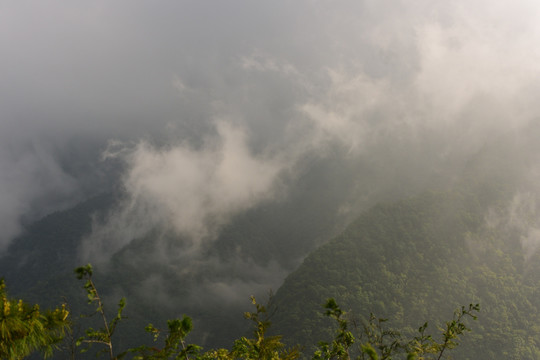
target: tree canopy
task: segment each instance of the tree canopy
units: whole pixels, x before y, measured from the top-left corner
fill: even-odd
[[[64,304],[57,308],[51,310],[41,311],[38,305],[31,305],[20,299],[12,299],[8,297],[4,280],[0,280],[0,359],[21,359],[35,351],[41,351],[45,357],[50,356],[55,348],[63,338],[66,329],[69,325],[68,315],[69,313]]]

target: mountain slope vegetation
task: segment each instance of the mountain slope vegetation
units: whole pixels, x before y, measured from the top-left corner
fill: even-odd
[[[480,303],[482,307],[480,320],[472,326],[474,335],[468,337],[456,354],[457,359],[536,359],[540,357],[539,296],[540,274],[532,269],[540,262],[538,256],[526,252],[523,244],[531,229],[532,224],[518,226],[509,222],[510,214],[505,209],[518,201],[483,183],[481,192],[469,190],[452,191],[440,193],[430,192],[398,202],[378,205],[363,214],[341,234],[309,255],[298,269],[287,278],[273,300],[275,331],[291,341],[309,347],[313,339],[330,339],[333,329],[320,312],[321,304],[332,295],[350,315],[353,322],[359,324],[366,321],[369,314],[391,319],[390,325],[406,333],[413,332],[423,319],[433,319],[431,326],[442,326],[441,320],[448,317],[456,306],[469,302]]]

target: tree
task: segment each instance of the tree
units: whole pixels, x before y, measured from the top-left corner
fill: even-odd
[[[362,326],[362,330],[357,339],[348,328],[348,321],[345,315],[334,299],[330,297],[325,304],[326,315],[336,320],[338,327],[333,343],[319,342],[319,348],[313,356],[313,360],[349,360],[353,357],[352,352],[356,353],[358,359],[365,360],[382,360],[395,358],[400,356],[410,360],[443,359],[443,355],[448,351],[458,346],[458,340],[461,335],[470,330],[465,323],[465,318],[477,319],[476,313],[480,310],[479,304],[471,304],[467,307],[463,306],[455,311],[452,321],[446,321],[446,327],[442,329],[441,341],[435,340],[432,335],[425,334],[429,323],[425,322],[418,330],[418,334],[410,339],[405,338],[400,332],[390,329],[385,329],[384,324],[388,319],[378,318],[371,313],[369,321]],[[352,347],[355,342],[359,343],[356,349]]]
[[[193,344],[186,344],[185,339],[193,327],[191,318],[185,316],[181,319],[175,319],[167,321],[168,328],[163,348],[152,347],[144,345],[136,348],[130,349],[129,352],[136,353],[134,360],[147,360],[184,359],[189,360],[191,355],[195,359],[199,358],[199,353],[202,348]],[[149,333],[153,334],[155,342],[163,332],[150,323],[145,329]]]
[[[125,352],[115,356],[113,349],[112,337],[115,331],[117,325],[122,318],[122,313],[126,303],[125,298],[120,299],[116,316],[109,322],[104,309],[104,305],[92,278],[93,272],[93,268],[91,264],[87,264],[86,266],[76,268],[75,272],[79,280],[86,279],[86,282],[84,286],[87,292],[88,304],[94,303],[98,304],[94,314],[98,314],[101,318],[103,325],[101,329],[86,328],[86,336],[82,337],[77,340],[77,345],[86,344],[90,345],[95,344],[100,344],[106,347],[101,352],[107,352],[111,360],[114,360],[125,355]]]
[[[122,312],[125,306],[125,298],[120,299],[116,316],[109,322],[104,310],[104,305],[92,278],[94,268],[89,264],[75,270],[78,278],[86,280],[85,287],[89,303],[97,303],[95,312],[101,319],[103,327],[97,330],[88,327],[86,335],[78,340],[77,345],[101,344],[105,347],[98,353],[106,353],[111,360],[115,360],[130,354],[137,360],[296,360],[303,356],[297,346],[287,350],[281,340],[281,336],[266,336],[270,324],[267,308],[250,297],[256,311],[244,313],[245,318],[253,322],[253,338],[243,337],[234,341],[231,350],[219,349],[203,352],[200,346],[185,341],[193,326],[191,319],[185,315],[180,319],[174,319],[167,322],[167,330],[162,331],[150,324],[146,327],[146,331],[152,334],[156,342],[161,335],[165,334],[164,342],[161,348],[143,345],[118,353],[114,353],[112,337],[119,322],[123,319]],[[327,315],[337,321],[338,327],[334,340],[330,343],[320,342],[319,348],[313,356],[313,360],[349,360],[353,358],[360,360],[378,360],[402,358],[413,360],[442,359],[447,352],[458,345],[458,338],[470,329],[465,324],[465,318],[477,319],[475,314],[479,311],[479,305],[470,305],[457,310],[452,320],[447,322],[439,342],[426,332],[427,322],[419,328],[418,335],[408,338],[396,331],[384,327],[385,319],[377,318],[372,314],[368,322],[362,325],[361,332],[355,336],[349,329],[349,320],[334,299],[328,299],[325,306]],[[31,306],[20,300],[8,299],[4,281],[0,279],[0,358],[11,360],[22,359],[37,350],[41,350],[45,357],[50,356],[70,325],[65,304],[58,308],[41,313],[38,305]]]
[[[266,336],[266,333],[271,324],[268,317],[266,307],[257,303],[253,295],[250,300],[257,310],[254,312],[246,312],[243,316],[253,322],[254,328],[253,334],[254,338],[250,339],[243,337],[235,341],[232,351],[231,350],[229,359],[255,359],[288,360],[298,359],[300,355],[298,348],[286,349],[284,344],[281,341],[282,336],[278,335],[272,336]]]
[[[5,282],[2,278],[0,281],[0,358],[12,360],[21,359],[36,351],[41,351],[44,357],[49,357],[65,335],[65,330],[69,327],[68,312],[64,304],[60,307],[52,310],[40,311],[39,305],[32,305],[28,304],[21,299],[10,299],[7,294]]]
[[[256,302],[252,295],[251,301],[255,308],[255,312],[245,312],[244,317],[254,323],[253,338],[242,337],[235,341],[231,350],[223,349],[212,350],[201,353],[202,347],[192,344],[186,344],[185,339],[192,328],[191,318],[185,316],[181,319],[169,320],[167,335],[164,342],[164,347],[160,348],[144,346],[129,351],[138,353],[135,359],[142,360],[180,359],[185,360],[262,360],[294,360],[300,358],[299,348],[286,349],[281,340],[281,336],[265,336],[270,324],[266,307]],[[158,338],[161,332],[151,324],[145,329],[149,332],[154,334],[154,341]]]
[[[75,270],[78,278],[87,280],[85,284],[89,303],[97,302],[96,314],[100,315],[103,325],[100,330],[86,329],[86,336],[78,341],[79,345],[85,343],[91,344],[98,343],[106,346],[102,352],[107,352],[111,360],[117,359],[131,353],[136,360],[251,360],[295,360],[302,356],[297,346],[286,350],[280,335],[266,336],[270,324],[266,306],[259,304],[252,295],[251,301],[256,311],[243,313],[245,318],[252,321],[254,329],[252,338],[245,337],[235,340],[231,350],[219,349],[203,352],[200,346],[186,342],[186,338],[193,328],[192,320],[187,316],[167,321],[167,330],[161,330],[150,324],[145,329],[157,341],[161,335],[165,334],[164,342],[162,347],[142,345],[115,355],[113,349],[112,336],[119,321],[123,319],[122,312],[125,306],[125,298],[120,300],[116,317],[108,322],[104,309],[104,305],[92,279],[93,267],[89,264]],[[361,331],[355,336],[349,329],[349,319],[334,299],[330,297],[325,304],[326,314],[337,322],[338,327],[335,337],[331,343],[319,342],[318,349],[313,356],[313,360],[349,360],[353,358],[360,360],[389,360],[393,358],[405,358],[409,360],[440,360],[450,350],[457,346],[459,337],[470,329],[466,326],[465,318],[477,319],[475,314],[480,310],[478,304],[456,310],[453,319],[447,322],[442,332],[440,341],[435,340],[433,336],[426,333],[427,322],[418,329],[418,334],[410,338],[403,336],[400,332],[385,328],[384,324],[388,319],[378,318],[371,313],[369,320],[361,326]]]

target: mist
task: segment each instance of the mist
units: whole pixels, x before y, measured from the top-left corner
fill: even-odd
[[[343,161],[351,178],[341,189],[339,215],[347,220],[374,203],[457,182],[472,159],[504,138],[518,143],[507,156],[523,165],[515,175],[523,178],[524,192],[535,191],[537,148],[528,133],[537,126],[540,112],[540,53],[536,47],[540,40],[539,4],[530,1],[496,4],[486,1],[417,1],[307,1],[256,3],[245,1],[224,2],[162,1],[159,5],[138,1],[76,3],[25,1],[0,4],[0,87],[0,224],[4,230],[0,238],[0,250],[6,250],[27,223],[112,188],[122,193],[121,199],[105,218],[96,218],[80,249],[81,261],[108,262],[112,256],[159,229],[155,242],[155,262],[164,261],[182,272],[201,266],[227,270],[232,265],[268,269],[273,276],[255,270],[250,279],[208,279],[197,291],[223,294],[223,298],[236,299],[237,292],[278,286],[289,269],[275,263],[257,264],[252,258],[232,257],[229,262],[209,253],[225,227],[238,217],[263,205],[286,201],[314,162]],[[150,289],[163,289],[158,275],[149,275],[144,285]],[[537,230],[532,229],[524,242],[526,248],[537,249]],[[166,253],[169,241],[180,243],[178,253]]]

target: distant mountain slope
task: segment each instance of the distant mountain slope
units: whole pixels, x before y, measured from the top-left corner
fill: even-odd
[[[228,346],[231,340],[243,334],[248,323],[242,319],[242,312],[250,309],[249,296],[266,294],[271,288],[277,289],[284,278],[314,246],[335,234],[345,221],[338,209],[346,197],[345,189],[352,186],[353,177],[343,173],[351,170],[337,162],[321,162],[311,167],[287,195],[276,201],[263,204],[237,216],[221,229],[218,237],[208,242],[195,258],[184,254],[183,239],[176,234],[156,229],[140,238],[133,239],[128,245],[111,255],[111,261],[105,264],[94,264],[96,282],[109,303],[111,311],[121,296],[126,296],[128,301],[125,314],[130,318],[123,325],[122,333],[126,333],[128,338],[137,335],[149,340],[143,329],[150,322],[161,324],[167,319],[188,314],[194,318],[195,328],[191,339],[207,346]],[[83,265],[80,255],[81,239],[91,232],[93,217],[105,218],[118,199],[117,195],[109,193],[84,201],[73,208],[51,214],[27,227],[0,258],[0,276],[5,278],[11,294],[45,306],[52,306],[67,298],[76,314],[87,308],[82,284],[75,279],[73,268]]]
[[[78,248],[82,237],[91,231],[92,215],[102,213],[113,204],[113,196],[108,193],[87,200],[68,210],[53,213],[27,227],[21,236],[15,239],[6,253],[0,259],[0,276],[5,277],[11,293],[24,295],[30,301],[38,301],[42,303],[57,303],[61,296],[66,294],[63,289],[67,284],[59,279],[72,279],[74,267],[79,266],[78,259]],[[43,286],[48,283],[55,283],[53,287]],[[47,294],[45,289],[49,289],[51,293]]]
[[[512,226],[505,217],[505,208],[512,200],[486,185],[478,188],[483,190],[482,197],[471,191],[454,191],[446,193],[429,193],[394,203],[378,205],[363,214],[341,234],[309,255],[298,269],[287,278],[272,301],[276,311],[273,321],[274,331],[283,335],[291,344],[299,343],[307,347],[320,339],[332,339],[331,321],[322,315],[322,305],[327,298],[334,297],[354,319],[365,319],[372,312],[378,316],[391,319],[391,325],[410,332],[428,319],[435,334],[440,321],[451,317],[454,308],[471,303],[481,303],[480,320],[472,324],[473,332],[459,348],[454,358],[465,359],[538,359],[540,355],[540,300],[539,296],[540,272],[534,271],[540,260],[538,256],[525,253],[521,245],[528,231],[526,226]],[[489,216],[500,219],[487,226],[485,218]]]
[[[242,312],[249,310],[249,295],[256,294],[262,303],[269,288],[276,288],[310,251],[337,234],[364,209],[381,201],[387,202],[366,212],[341,235],[309,256],[299,270],[290,276],[277,294],[278,311],[275,319],[277,330],[292,336],[292,340],[312,344],[328,335],[320,306],[326,297],[336,297],[357,314],[367,316],[370,311],[396,319],[397,323],[415,327],[425,319],[447,318],[456,305],[479,300],[487,313],[499,311],[507,318],[487,317],[476,325],[490,332],[491,349],[510,349],[505,331],[534,350],[536,343],[514,330],[538,334],[534,327],[537,305],[538,263],[533,256],[523,254],[521,244],[528,228],[499,226],[487,227],[485,219],[491,210],[502,217],[523,177],[520,172],[537,158],[515,157],[518,141],[502,140],[452,171],[435,174],[436,180],[412,166],[405,177],[396,178],[393,164],[365,157],[352,158],[340,151],[325,159],[311,159],[281,196],[235,216],[219,230],[217,238],[205,241],[195,256],[186,251],[184,238],[174,233],[155,228],[130,242],[111,256],[111,262],[96,265],[95,279],[112,311],[120,296],[127,296],[126,320],[121,329],[126,341],[139,343],[146,323],[163,324],[165,319],[188,314],[194,318],[194,331],[190,339],[207,347],[229,346],[231,340],[243,334],[247,322],[242,321]],[[64,211],[54,213],[27,227],[0,258],[0,276],[5,277],[11,294],[47,306],[57,304],[65,296],[76,313],[85,306],[85,294],[73,273],[73,268],[84,264],[78,256],[82,237],[91,233],[93,216],[105,218],[119,195],[104,194]],[[469,185],[458,191],[440,194],[430,193],[396,203],[389,202],[418,192],[422,189],[445,188],[465,177]],[[537,132],[532,132],[530,143],[536,146]],[[539,216],[535,213],[528,222],[533,223]],[[501,341],[492,344],[497,335]],[[500,182],[488,181],[495,177]]]

